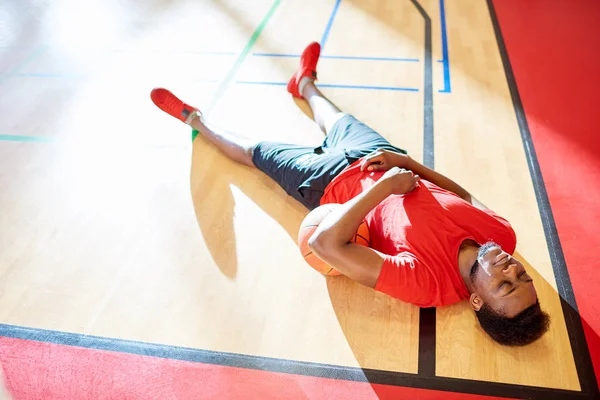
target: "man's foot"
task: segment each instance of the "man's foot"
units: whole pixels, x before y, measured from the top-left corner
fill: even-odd
[[[155,105],[163,111],[189,125],[196,116],[201,117],[201,113],[197,108],[190,106],[182,101],[167,89],[161,88],[154,88],[151,93],[151,98]]]
[[[306,84],[307,80],[312,81],[316,80],[317,76],[316,67],[319,59],[321,47],[319,43],[315,42],[309,44],[303,52],[300,59],[300,64],[298,69],[287,85],[287,89],[294,97],[303,98],[301,88]]]

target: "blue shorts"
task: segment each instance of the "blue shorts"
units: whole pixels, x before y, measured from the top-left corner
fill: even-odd
[[[386,139],[351,115],[346,114],[335,123],[321,146],[315,148],[275,142],[261,142],[254,147],[252,160],[255,166],[276,181],[286,192],[311,210],[319,206],[321,198],[327,185],[342,171],[361,158],[379,149],[385,149],[406,154],[406,151],[391,145]]]

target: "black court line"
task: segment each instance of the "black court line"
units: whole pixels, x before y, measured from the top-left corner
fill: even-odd
[[[422,17],[424,21],[424,103],[423,108],[424,112],[423,127],[423,164],[434,170],[434,145],[433,122],[433,94],[432,71],[432,36],[431,19],[422,6],[415,0],[410,0]],[[419,314],[419,338],[418,373],[421,376],[434,377],[436,368],[436,312],[435,308],[421,308]]]
[[[12,338],[84,348],[175,360],[274,372],[377,384],[474,394],[546,400],[579,399],[589,399],[580,392],[495,383],[448,378],[423,376],[412,374],[297,361],[197,349],[109,338],[0,324],[0,336]]]
[[[600,397],[598,386],[581,319],[579,314],[573,289],[549,200],[525,113],[499,23],[493,1],[487,0],[488,7],[511,96],[513,105],[525,151],[531,177],[533,184],[554,274],[571,345],[582,392],[586,393],[595,398]]]
[[[423,163],[430,168],[434,169],[434,139],[433,128],[433,95],[432,72],[432,34],[431,19],[422,6],[415,0],[410,1],[417,9],[423,18],[425,27],[424,30],[424,90],[424,119],[423,123],[424,143]]]

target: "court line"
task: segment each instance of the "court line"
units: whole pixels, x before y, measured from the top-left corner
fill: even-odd
[[[424,116],[423,129],[423,164],[434,170],[434,148],[433,115],[433,93],[432,70],[432,36],[431,19],[425,10],[417,0],[410,0],[419,12],[423,18],[425,27],[424,28],[424,99],[423,112]],[[436,308],[420,308],[419,327],[419,341],[418,372],[420,376],[435,377],[436,371]]]
[[[416,88],[394,87],[379,86],[357,85],[328,84],[316,84],[317,87],[338,88],[358,89],[373,90],[403,91],[416,92],[420,91]],[[234,82],[237,84],[265,85],[282,86],[287,86],[287,82],[256,81],[241,81],[242,80]]]
[[[342,56],[320,55],[320,59],[326,58],[329,59],[343,59],[356,60],[379,61],[383,61],[406,62],[420,62],[419,58],[406,58],[384,57],[371,57],[349,56]],[[277,57],[296,58],[300,58],[302,55],[298,54],[270,53],[253,53],[253,56],[266,57]]]
[[[577,399],[590,399],[580,392],[567,390],[489,382],[442,377],[427,377],[414,374],[335,365],[248,355],[183,347],[72,333],[4,324],[0,324],[0,336],[10,338],[89,349],[106,351],[213,365],[226,366],[256,370],[360,382],[367,384],[378,384],[472,394],[504,397],[552,400]]]
[[[319,87],[342,88],[362,89],[371,90],[381,90],[402,91],[417,92],[420,90],[417,88],[393,87],[377,86],[373,86],[351,85],[347,85],[325,84],[318,84],[315,86]]]
[[[443,66],[444,88],[443,90],[439,90],[440,93],[451,93],[450,68],[449,63],[449,59],[447,37],[446,15],[445,12],[445,0],[439,0],[441,30],[442,58]]]
[[[526,116],[508,53],[497,16],[494,5],[492,0],[486,0],[504,70],[508,84],[515,114],[519,128],[533,185],[553,270],[556,281],[557,288],[572,350],[580,385],[583,392],[595,398],[600,398],[600,393],[581,318],[579,314],[577,304],[553,214]]]
[[[324,48],[326,43],[328,39],[329,33],[338,10],[341,2],[341,0],[336,0],[333,10],[330,16],[329,20],[322,37],[320,42],[321,48],[322,49]]]
[[[368,57],[346,56],[329,56],[325,55],[320,58],[338,59],[361,60],[383,61],[404,62],[420,62],[420,60],[416,58],[405,58],[383,57]]]
[[[14,135],[1,135],[0,133],[0,141],[6,141],[29,142],[51,142],[54,140],[51,138],[36,136]]]

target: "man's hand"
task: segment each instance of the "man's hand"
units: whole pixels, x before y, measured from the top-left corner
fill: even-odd
[[[362,162],[361,167],[361,171],[374,171],[381,170],[383,171],[388,170],[394,167],[407,168],[410,160],[409,155],[398,153],[383,149],[378,149],[365,157]]]
[[[390,194],[404,194],[413,190],[417,185],[420,179],[419,175],[414,175],[412,171],[407,170],[396,167],[391,167],[381,178],[378,182],[378,184],[386,185]]]

